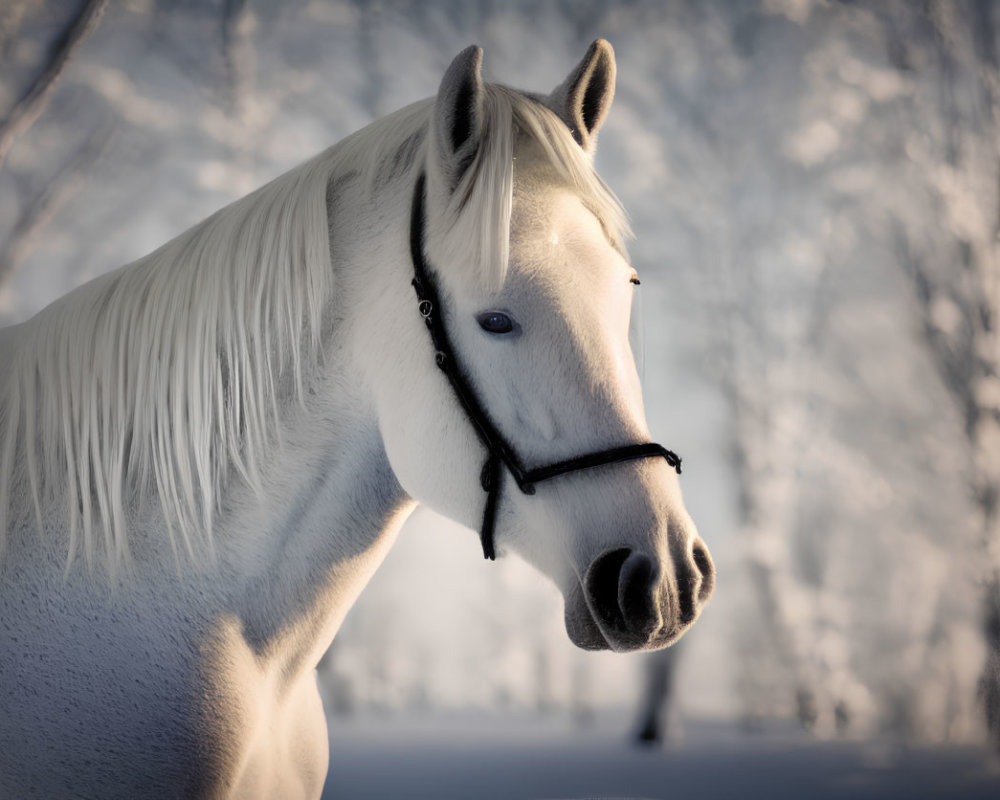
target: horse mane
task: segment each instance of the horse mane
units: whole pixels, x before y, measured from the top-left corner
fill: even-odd
[[[80,552],[90,570],[100,563],[112,574],[130,561],[129,516],[153,490],[158,497],[174,553],[195,560],[213,551],[213,521],[233,472],[261,493],[260,465],[275,438],[284,386],[302,401],[304,377],[318,362],[324,313],[335,291],[330,255],[327,193],[338,177],[353,174],[373,193],[435,161],[426,157],[435,101],[427,100],[409,106],[365,128],[247,196],[227,206],[147,256],[91,282],[60,298],[18,329],[8,374],[0,389],[0,551],[13,521],[32,512],[25,499],[30,495],[40,532],[44,527],[42,508],[62,499],[69,526],[67,571]],[[441,241],[437,257],[471,263],[480,279],[493,286],[502,284],[507,268],[515,154],[519,141],[535,142],[555,171],[599,217],[613,243],[620,247],[627,233],[624,211],[560,119],[539,101],[500,85],[485,85],[483,143],[442,215],[432,222],[431,238]]]

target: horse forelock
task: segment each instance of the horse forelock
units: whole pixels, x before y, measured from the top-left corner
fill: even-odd
[[[612,244],[624,254],[626,241],[631,235],[625,212],[620,202],[594,169],[591,157],[579,146],[562,120],[544,103],[544,99],[496,84],[487,84],[483,86],[482,135],[473,159],[455,189],[445,201],[443,213],[430,219],[428,225],[431,232],[429,250],[438,265],[459,264],[477,281],[489,289],[497,289],[503,284],[508,269],[514,184],[518,155],[528,148],[535,150],[557,181],[577,193],[602,224]],[[433,154],[428,154],[431,179],[435,176]]]
[[[67,569],[79,555],[90,567],[101,565],[112,573],[129,562],[128,521],[143,496],[156,493],[175,553],[196,562],[212,552],[213,522],[233,473],[260,490],[260,466],[276,436],[281,403],[302,395],[305,376],[317,365],[325,312],[335,291],[330,254],[327,191],[343,173],[358,173],[362,188],[376,194],[426,168],[433,174],[433,154],[426,145],[434,101],[422,101],[384,118],[215,214],[137,262],[88,283],[44,309],[21,329],[0,394],[0,552],[11,524],[25,523],[33,513],[42,529],[44,509],[61,500],[69,527]],[[577,191],[620,248],[628,232],[623,210],[558,117],[537,100],[505,87],[486,85],[485,134],[472,164],[444,210],[429,222],[440,264],[464,264],[486,285],[501,285],[507,270],[515,158],[526,140],[537,145],[560,179]]]

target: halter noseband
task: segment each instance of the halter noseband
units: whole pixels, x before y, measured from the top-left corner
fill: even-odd
[[[444,326],[443,309],[429,266],[424,255],[425,224],[425,174],[421,173],[415,185],[411,214],[410,245],[415,277],[412,282],[418,299],[418,309],[428,328],[435,351],[435,363],[446,375],[461,405],[488,453],[480,478],[481,486],[487,494],[480,537],[485,558],[495,560],[494,532],[501,485],[501,464],[505,465],[522,493],[533,495],[537,484],[567,473],[603,465],[653,457],[663,457],[680,475],[682,458],[656,442],[633,444],[595,452],[527,470],[515,451],[499,431],[480,402],[466,373],[457,359]]]

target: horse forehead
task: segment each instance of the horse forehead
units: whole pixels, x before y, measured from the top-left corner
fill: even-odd
[[[599,221],[577,194],[565,187],[536,183],[529,190],[516,193],[512,211],[511,240],[512,265],[519,264],[530,272],[541,270],[549,272],[561,265],[572,268],[575,274],[582,272],[597,272],[611,261],[614,251],[607,240]]]

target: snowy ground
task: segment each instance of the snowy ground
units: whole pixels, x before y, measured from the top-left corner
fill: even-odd
[[[820,743],[785,727],[748,736],[726,722],[688,722],[683,742],[669,750],[645,750],[632,747],[625,736],[629,721],[621,716],[602,717],[577,727],[564,717],[483,715],[435,716],[369,716],[330,719],[332,754],[324,799],[405,798],[464,799],[551,798],[795,798],[871,798],[901,800],[939,798],[966,800],[1000,797],[1000,772],[987,766],[981,751],[970,748],[923,748],[906,750],[869,743]]]

